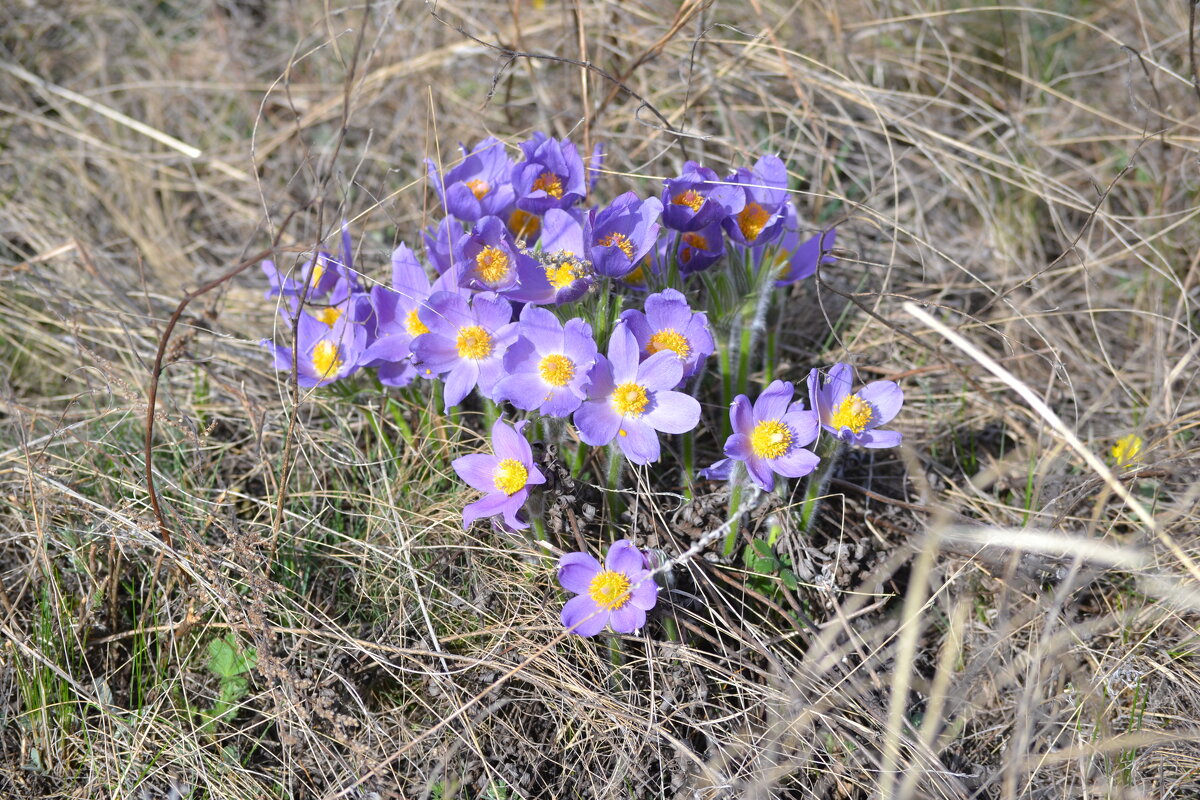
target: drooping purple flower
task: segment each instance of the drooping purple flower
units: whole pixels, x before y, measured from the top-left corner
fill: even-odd
[[[817,415],[812,411],[805,411],[801,400],[793,402],[794,388],[792,383],[776,380],[767,387],[751,405],[747,395],[738,395],[729,409],[733,432],[724,445],[725,459],[702,471],[702,477],[718,478],[726,477],[732,461],[744,461],[754,483],[765,491],[773,491],[776,474],[791,478],[803,477],[813,471],[821,459],[805,447],[816,439],[820,427]]]
[[[588,257],[597,273],[611,277],[619,278],[630,272],[655,245],[660,225],[656,222],[662,211],[662,203],[656,198],[639,199],[635,192],[627,192],[617,198],[605,208],[590,213],[590,231]]]
[[[411,348],[418,365],[436,375],[445,375],[444,397],[446,411],[459,404],[476,385],[485,396],[491,397],[493,388],[503,373],[503,354],[516,338],[516,325],[512,321],[512,309],[508,301],[493,293],[479,293],[469,301],[457,293],[435,292],[418,310],[418,318],[429,331],[412,340]]]
[[[592,446],[606,445],[614,440],[632,463],[644,464],[656,461],[661,453],[657,431],[678,434],[692,430],[699,422],[700,406],[694,397],[672,390],[682,379],[682,364],[674,352],[659,352],[640,362],[638,342],[624,321],[617,324],[609,341],[608,359],[598,355],[590,376],[587,399],[573,415],[581,440]]]
[[[644,312],[633,309],[624,310],[619,317],[627,324],[637,342],[643,359],[662,351],[667,351],[675,355],[683,368],[681,381],[695,374],[715,349],[715,343],[704,312],[692,312],[683,294],[669,288],[646,297]]]
[[[565,590],[577,594],[564,605],[560,619],[565,628],[576,634],[586,637],[594,636],[608,625],[616,633],[632,633],[644,626],[647,614],[657,603],[657,587],[646,565],[645,557],[631,541],[622,538],[610,546],[603,566],[591,555],[581,552],[566,553],[559,560],[558,581]]]
[[[772,242],[782,233],[786,214],[788,177],[786,168],[777,155],[767,154],[760,157],[752,169],[741,167],[726,179],[743,193],[744,204],[740,211],[724,220],[724,228],[732,240],[743,246],[752,247]]]
[[[461,238],[465,231],[461,222],[451,217],[444,217],[436,227],[422,231],[422,235],[428,259],[439,275],[453,271],[454,259],[453,251],[455,243]]]
[[[573,142],[553,139],[541,132],[536,132],[533,139],[519,144],[525,159],[515,166],[512,173],[517,207],[530,214],[542,214],[549,208],[568,208],[581,201],[586,194],[584,165]]]
[[[464,157],[462,162],[450,169],[442,179],[431,159],[427,161],[431,181],[445,205],[447,212],[460,220],[473,222],[487,216],[495,216],[505,212],[513,205],[515,195],[511,182],[512,160],[508,158],[503,143],[493,136],[478,143],[469,152],[460,144]]]
[[[680,274],[687,275],[705,270],[721,259],[725,253],[725,241],[721,223],[717,222],[699,230],[679,233],[676,254],[677,262]]]
[[[728,217],[741,211],[745,203],[745,196],[741,188],[723,183],[714,171],[693,161],[687,161],[679,178],[665,180],[661,201],[663,208],[663,223],[666,227],[681,232],[696,231],[722,222]]]
[[[525,411],[539,410],[548,416],[565,417],[575,411],[585,399],[585,388],[589,373],[596,360],[597,349],[589,324],[575,317],[562,324],[549,310],[528,304],[522,311],[517,327],[518,338],[505,354],[504,361],[505,376],[495,385],[494,396],[498,402],[504,400]]]
[[[454,247],[454,253],[457,266],[460,286],[481,291],[493,291],[504,295],[517,294],[533,280],[535,273],[541,272],[535,260],[518,249],[504,223],[498,217],[488,216],[480,220],[473,230],[459,238]]]
[[[522,434],[528,422],[522,421],[512,426],[497,418],[491,430],[493,454],[477,453],[455,459],[452,463],[453,470],[470,486],[485,493],[484,497],[466,506],[463,511],[463,526],[465,530],[477,519],[501,515],[503,528],[512,532],[528,528],[529,524],[518,515],[528,496],[529,486],[545,483],[545,476],[533,462],[531,447]]]
[[[761,245],[752,249],[755,268],[771,270],[775,276],[775,286],[785,286],[814,275],[819,263],[824,264],[835,263],[835,257],[826,254],[834,247],[836,239],[836,229],[831,229],[802,240],[799,218],[793,203],[789,200],[785,205],[785,217],[782,235],[774,243]]]
[[[816,368],[807,376],[810,400],[823,428],[844,441],[867,448],[885,448],[897,446],[902,438],[901,432],[877,429],[891,421],[902,407],[904,398],[902,389],[893,381],[875,381],[867,384],[856,393],[852,393],[852,369],[847,363],[837,363],[823,377]]]
[[[359,368],[366,335],[363,325],[353,322],[348,315],[342,315],[331,326],[307,314],[301,314],[297,323],[296,355],[297,382],[300,386],[311,387],[326,385],[349,375]],[[276,344],[267,339],[261,343],[273,352],[275,369],[288,370],[292,369],[292,348]]]

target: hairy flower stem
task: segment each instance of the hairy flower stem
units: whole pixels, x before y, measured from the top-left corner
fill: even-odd
[[[624,497],[620,490],[620,482],[624,459],[623,454],[617,444],[613,443],[607,446],[607,456],[608,460],[606,474],[606,498],[609,510],[608,519],[611,526],[615,529],[625,508]]]
[[[809,476],[804,500],[800,510],[800,531],[808,533],[815,521],[821,498],[825,496],[828,484],[845,449],[844,443],[837,437],[827,434],[822,435],[818,454],[821,460],[816,470]]]
[[[610,664],[612,665],[613,669],[609,676],[610,691],[621,692],[626,689],[622,668],[625,662],[625,658],[620,638],[614,634],[606,636]]]
[[[739,512],[744,490],[747,485],[744,462],[737,461],[733,464],[729,479],[730,487],[730,493],[728,519],[729,528],[724,540],[723,553],[726,557],[731,557],[736,550],[738,539],[740,516]]]
[[[742,320],[741,341],[737,389],[739,394],[746,394],[751,363],[755,351],[767,328],[766,322],[771,299],[774,295],[774,281],[772,273],[766,266],[768,259],[764,257],[764,266],[755,277],[753,273],[752,258],[747,252],[747,271],[750,285],[754,287],[755,299],[754,312],[747,328],[746,320]],[[764,379],[765,384],[770,379]]]

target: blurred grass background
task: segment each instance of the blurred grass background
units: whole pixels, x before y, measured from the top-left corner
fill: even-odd
[[[0,796],[17,798],[512,797],[1145,798],[1200,796],[1196,391],[1200,103],[1189,3],[723,2],[632,0],[330,4],[303,2],[12,2],[0,29]],[[795,346],[775,372],[790,381],[837,359],[906,387],[903,452],[847,461],[818,538],[783,542],[802,585],[773,599],[754,593],[735,566],[693,564],[685,644],[633,637],[617,677],[603,647],[559,635],[553,566],[496,535],[460,531],[461,490],[448,459],[480,444],[477,421],[444,419],[432,403],[329,389],[293,397],[257,343],[280,332],[256,267],[191,304],[169,349],[157,409],[154,464],[175,546],[160,543],[143,481],[146,390],[160,334],[181,296],[267,246],[306,247],[351,220],[362,270],[384,280],[389,250],[438,217],[423,166],[489,134],[516,143],[536,129],[608,150],[600,193],[651,192],[689,157],[723,172],[778,151],[813,229],[837,223],[840,262],[796,292]],[[902,307],[909,299],[984,350],[1102,456],[1129,432],[1145,439],[1142,460],[1116,477],[1155,520],[1151,527],[1017,393]],[[647,494],[648,537],[666,548],[684,523]],[[392,412],[415,424],[421,447],[406,447]],[[812,617],[809,627],[770,611],[775,600]]]

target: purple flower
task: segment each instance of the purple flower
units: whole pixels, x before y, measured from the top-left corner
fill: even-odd
[[[722,232],[722,225],[718,222],[700,230],[685,232],[678,235],[677,260],[680,274],[687,275],[705,270],[721,259],[725,253],[725,238]]]
[[[873,381],[855,393],[851,393],[852,370],[848,364],[838,363],[830,369],[824,380],[817,369],[813,369],[808,376],[808,385],[811,403],[824,429],[846,442],[868,448],[884,448],[898,446],[902,437],[900,432],[888,430],[877,430],[878,426],[888,423],[896,416],[903,404],[903,392],[894,381]]]
[[[496,385],[494,392],[496,401],[506,400],[526,412],[536,409],[549,416],[564,417],[575,411],[584,400],[586,380],[598,353],[589,324],[578,318],[568,320],[565,326],[548,310],[528,304],[522,311],[517,327],[518,338],[505,354],[504,369],[507,374]]]
[[[337,258],[322,249],[300,267],[298,280],[280,272],[271,260],[263,260],[261,267],[270,284],[266,294],[268,298],[281,295],[290,299],[293,313],[298,305],[297,298],[304,297],[306,302],[321,301],[332,297],[342,286],[341,293],[329,302],[339,302],[352,292],[359,289],[358,277],[353,268],[353,248],[348,225],[344,222],[341,233],[341,252]]]
[[[469,153],[461,144],[464,160],[452,168],[441,179],[433,162],[427,159],[430,178],[448,213],[461,220],[473,222],[485,216],[493,216],[506,212],[515,201],[515,193],[511,184],[511,172],[514,164],[506,155],[503,143],[492,136],[478,143]]]
[[[454,261],[453,251],[454,245],[464,234],[465,230],[461,222],[451,217],[447,217],[442,219],[436,228],[423,230],[422,237],[425,245],[427,256],[439,275],[447,272],[451,272]]]
[[[775,380],[762,392],[752,407],[747,395],[738,395],[729,409],[733,432],[724,445],[725,459],[702,471],[702,476],[713,478],[726,477],[732,461],[745,461],[752,481],[765,491],[773,491],[776,474],[791,478],[803,477],[813,471],[819,462],[819,457],[803,447],[816,439],[820,428],[817,414],[804,410],[802,400],[793,401],[793,383]]]
[[[836,238],[836,229],[830,229],[802,241],[798,216],[793,204],[789,201],[785,206],[785,218],[783,232],[778,241],[771,245],[761,245],[753,249],[755,269],[766,267],[775,273],[775,286],[785,286],[814,275],[819,263],[824,264],[835,263],[835,257],[826,254],[833,248]]]
[[[693,429],[699,421],[700,405],[692,396],[672,390],[682,379],[682,363],[673,352],[659,352],[641,363],[637,341],[625,322],[619,322],[610,339],[608,357],[598,356],[590,375],[588,398],[573,415],[581,440],[592,446],[606,445],[614,440],[632,463],[644,464],[656,461],[661,453],[657,431],[679,434]]]
[[[742,210],[745,202],[745,196],[741,188],[722,183],[715,172],[692,161],[687,161],[679,178],[665,180],[661,202],[663,207],[663,224],[670,229],[683,232],[694,231],[721,223],[725,218]]]
[[[739,168],[727,180],[744,193],[744,204],[740,211],[724,220],[724,227],[732,240],[746,247],[752,247],[774,241],[782,232],[786,216],[788,175],[783,163],[776,155],[764,154],[756,163],[753,169]]]
[[[683,368],[681,380],[687,379],[698,371],[707,357],[715,351],[715,345],[705,313],[693,313],[681,292],[669,288],[646,297],[644,313],[635,309],[625,310],[620,316],[636,339],[643,359],[662,351],[668,351],[674,354]]]
[[[300,314],[297,326],[297,381],[300,386],[311,387],[326,385],[349,375],[359,368],[367,332],[363,326],[352,321],[348,315],[342,315],[331,326],[307,314]],[[290,370],[292,366],[292,349],[265,340],[262,344],[273,351],[275,369]]]
[[[657,587],[646,565],[645,557],[631,541],[622,538],[610,546],[603,566],[592,556],[582,552],[564,553],[559,562],[558,580],[562,587],[576,596],[567,601],[561,613],[561,622],[569,631],[585,637],[595,636],[608,624],[615,633],[632,633],[645,625],[646,613],[657,603]]]
[[[540,261],[546,283],[542,290],[543,296],[530,302],[561,304],[574,301],[583,295],[594,283],[594,271],[591,264],[585,257],[585,242],[591,225],[585,216],[582,222],[569,212],[561,209],[550,209],[545,213],[541,245]]]
[[[611,277],[619,278],[630,272],[655,245],[660,227],[656,221],[662,211],[662,203],[656,198],[639,199],[633,191],[620,196],[604,209],[590,212],[590,229],[588,256],[596,272]]]
[[[430,332],[415,337],[410,348],[419,365],[436,375],[445,375],[444,397],[446,410],[459,404],[477,384],[485,396],[491,396],[492,390],[503,373],[502,364],[503,354],[516,338],[516,325],[511,321],[512,309],[508,301],[493,293],[476,294],[470,302],[460,295],[445,291],[434,293],[418,310],[418,318]]]
[[[541,214],[550,208],[567,208],[581,201],[586,195],[584,166],[574,143],[552,139],[541,132],[536,132],[533,139],[519,144],[525,159],[513,168],[513,186],[517,197],[516,204],[518,208],[532,214]]]
[[[665,272],[664,264],[668,256],[668,251],[672,243],[670,236],[660,236],[656,244],[641,260],[634,268],[619,279],[625,286],[638,291],[649,291],[657,282],[657,277]]]
[[[463,511],[463,526],[465,530],[477,519],[499,515],[503,517],[502,528],[512,532],[530,527],[517,515],[528,497],[528,486],[545,483],[544,474],[533,464],[531,447],[522,434],[527,422],[518,422],[514,428],[498,418],[493,425],[491,433],[493,454],[476,453],[455,459],[451,464],[457,474],[473,488],[485,493],[484,497],[466,506]]]
[[[470,233],[464,234],[454,246],[454,253],[459,273],[459,285],[465,288],[517,295],[540,270],[534,259],[518,250],[503,222],[497,217],[489,216],[483,218]]]
[[[592,155],[587,165],[588,185],[588,193],[593,192],[602,174],[602,167],[606,157],[606,151],[603,142],[597,142],[594,147]]]

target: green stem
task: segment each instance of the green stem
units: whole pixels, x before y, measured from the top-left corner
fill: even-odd
[[[623,454],[617,445],[613,443],[608,445],[608,461],[606,473],[606,495],[609,507],[609,522],[615,528],[625,507],[624,497],[620,490],[620,481],[624,458]]]
[[[730,522],[729,529],[724,541],[723,554],[727,557],[731,557],[736,550],[738,538],[740,520],[738,516],[744,489],[746,485],[744,473],[744,464],[739,461],[734,463],[730,477],[730,494],[728,516]]]
[[[821,499],[825,494],[830,480],[844,450],[844,443],[834,436],[826,433],[822,435],[819,455],[821,460],[817,468],[809,477],[805,497],[800,510],[800,530],[807,533],[812,528]]]

